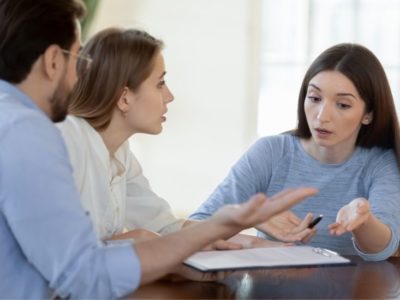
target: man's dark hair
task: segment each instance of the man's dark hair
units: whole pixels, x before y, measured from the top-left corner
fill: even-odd
[[[0,0],[0,79],[13,83],[19,83],[25,79],[31,70],[34,63],[45,51],[49,46],[55,44],[60,46],[61,48],[69,50],[76,39],[76,20],[82,18],[85,13],[85,7],[81,0]]]

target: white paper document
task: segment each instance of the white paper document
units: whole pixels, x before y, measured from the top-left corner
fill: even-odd
[[[249,268],[276,267],[307,266],[316,265],[345,264],[352,262],[350,260],[341,256],[334,252],[327,249],[307,246],[286,246],[284,247],[256,248],[237,250],[201,251],[194,254],[185,261],[186,264],[202,271],[206,271]]]

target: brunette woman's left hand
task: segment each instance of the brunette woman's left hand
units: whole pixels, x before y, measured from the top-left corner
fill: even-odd
[[[341,235],[347,232],[354,231],[367,221],[371,215],[370,209],[370,205],[368,200],[364,198],[356,198],[346,205],[341,208],[338,213],[336,218],[336,222],[328,226],[332,235]]]
[[[311,229],[307,227],[313,219],[313,214],[308,213],[304,219],[301,219],[292,212],[288,210],[284,212],[271,218],[267,221],[256,226],[257,229],[261,231],[266,233],[274,238],[279,241],[286,242],[299,242],[308,243],[316,233],[316,228]]]

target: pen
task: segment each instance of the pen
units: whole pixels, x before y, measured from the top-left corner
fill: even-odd
[[[321,214],[309,223],[308,228],[312,229],[314,227],[322,220],[323,216],[322,214]]]

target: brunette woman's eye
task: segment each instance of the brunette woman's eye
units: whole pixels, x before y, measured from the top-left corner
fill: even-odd
[[[337,103],[337,105],[339,108],[344,110],[347,109],[351,108],[351,105],[343,103]]]
[[[321,99],[321,98],[313,96],[309,96],[307,97],[311,102],[315,103],[320,101]]]

